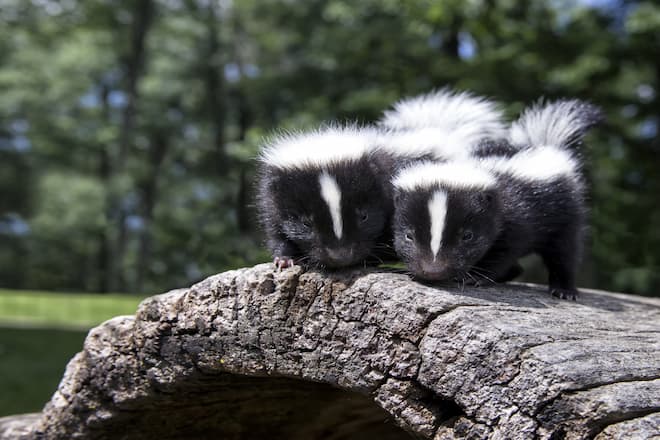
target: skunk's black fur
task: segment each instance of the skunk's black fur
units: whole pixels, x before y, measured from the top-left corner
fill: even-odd
[[[541,256],[549,272],[549,290],[556,297],[576,299],[575,276],[581,253],[586,214],[583,179],[580,172],[581,164],[573,150],[586,131],[600,119],[599,109],[579,101],[560,101],[545,105],[537,105],[526,112],[512,125],[511,147],[494,145],[490,147],[502,153],[496,160],[475,160],[471,166],[480,173],[487,172],[495,178],[492,185],[457,185],[439,175],[436,184],[427,182],[415,188],[395,186],[395,212],[393,226],[396,251],[416,277],[429,280],[457,279],[468,282],[507,281],[520,274],[519,258],[534,252]],[[446,198],[446,215],[442,232],[442,245],[435,256],[431,250],[431,216],[430,200],[439,190]],[[555,162],[538,161],[544,152],[566,169],[548,170],[541,166],[553,167]],[[418,168],[414,166],[403,170],[410,182]],[[441,171],[446,165],[437,165]],[[528,157],[537,157],[535,162]]]
[[[280,267],[296,263],[311,267],[334,268],[378,262],[395,258],[390,227],[393,207],[390,178],[397,168],[407,162],[378,149],[374,137],[364,141],[370,143],[361,153],[349,158],[338,157],[323,163],[315,163],[314,151],[309,152],[308,158],[285,167],[273,165],[273,161],[263,156],[259,163],[257,197],[257,206],[260,223],[267,237],[267,245]],[[340,206],[342,223],[342,232],[339,238],[335,232],[331,210],[321,194],[322,190],[319,178],[324,172],[333,177],[341,196]],[[305,136],[324,136],[338,133],[342,136],[370,136],[353,127],[343,129],[335,127],[308,135],[295,135],[305,143]],[[309,147],[313,149],[314,145],[311,141]]]

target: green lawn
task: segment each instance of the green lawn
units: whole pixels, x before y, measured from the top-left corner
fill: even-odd
[[[0,289],[0,416],[41,410],[57,387],[67,363],[73,355],[81,350],[88,329],[114,316],[135,313],[137,306],[143,297],[124,295],[99,295],[17,291]]]
[[[144,297],[138,296],[114,294],[110,295],[58,293],[8,290],[0,289],[0,323],[26,323],[59,327],[67,327],[90,328],[116,315],[134,314],[139,303]]]

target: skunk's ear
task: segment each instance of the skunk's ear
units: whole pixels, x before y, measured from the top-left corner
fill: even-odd
[[[477,193],[476,198],[479,205],[486,207],[484,208],[489,208],[497,203],[498,194],[496,189],[487,189]]]

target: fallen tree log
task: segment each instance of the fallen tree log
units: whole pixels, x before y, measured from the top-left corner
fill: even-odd
[[[82,351],[71,360],[60,386],[39,417],[5,419],[18,434],[11,438],[64,439],[217,439],[289,439],[410,438],[581,438],[649,438],[660,435],[660,300],[585,290],[576,303],[551,298],[542,287],[519,285],[456,288],[423,286],[403,275],[373,271],[355,271],[332,274],[302,271],[299,266],[276,273],[270,264],[215,275],[189,288],[145,299],[134,316],[116,317],[90,331]],[[10,438],[7,433],[0,418],[0,439]]]

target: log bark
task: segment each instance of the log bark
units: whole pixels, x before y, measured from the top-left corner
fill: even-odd
[[[652,438],[660,435],[660,300],[595,291],[583,291],[577,303],[553,299],[542,286],[514,285],[454,288],[421,285],[400,274],[365,270],[326,274],[294,268],[275,273],[270,263],[213,276],[187,289],[178,290],[144,300],[135,316],[117,317],[90,331],[82,351],[70,361],[59,388],[37,421],[24,421],[29,433],[17,438],[76,439],[182,439],[186,438],[275,439],[423,438],[428,439],[579,439]]]

